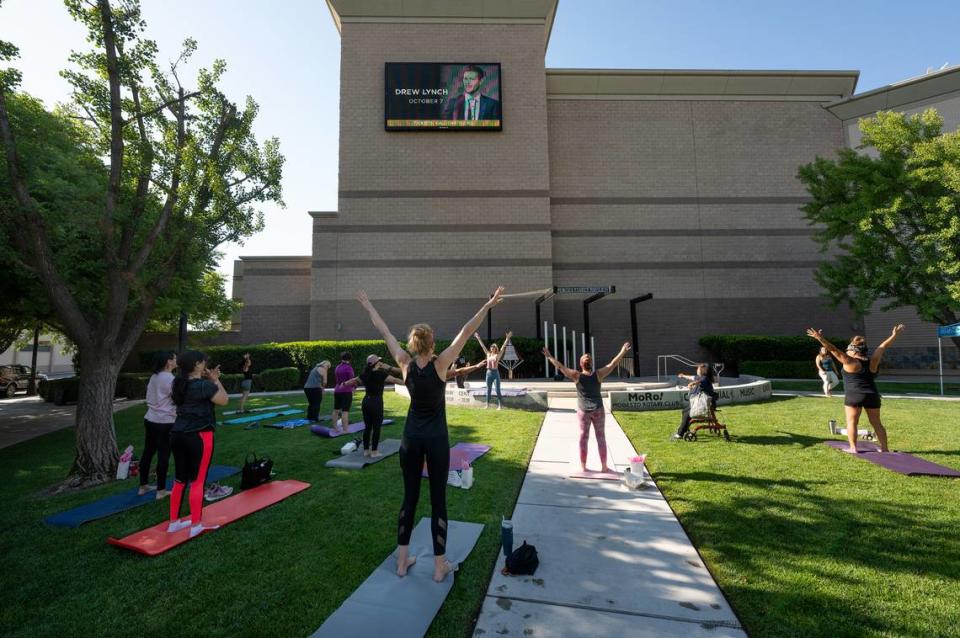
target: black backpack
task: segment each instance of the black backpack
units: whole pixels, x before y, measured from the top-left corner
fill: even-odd
[[[242,471],[242,475],[240,489],[244,490],[252,488],[265,483],[270,480],[273,466],[273,461],[268,457],[259,457],[254,453],[250,453],[246,458]]]
[[[506,568],[509,573],[515,575],[533,575],[538,567],[539,563],[538,555],[535,546],[527,544],[525,540],[523,544],[514,550],[506,560]]]

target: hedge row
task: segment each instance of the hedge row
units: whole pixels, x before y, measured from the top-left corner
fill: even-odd
[[[322,360],[329,360],[335,367],[343,352],[351,352],[354,369],[359,372],[369,354],[376,354],[388,362],[392,359],[383,340],[355,340],[351,341],[303,341],[249,345],[235,345],[213,346],[203,348],[212,365],[220,365],[223,373],[239,371],[243,353],[250,353],[254,373],[261,373],[265,370],[290,367],[297,368],[300,376],[298,383],[304,380],[312,367]],[[531,338],[515,337],[511,340],[524,363],[515,371],[515,376],[527,378],[543,376],[543,357],[541,353],[543,341]],[[471,362],[478,362],[483,356],[479,344],[472,338],[463,349],[462,356]],[[139,354],[139,366],[142,371],[151,370],[158,351],[144,351]],[[435,351],[440,352],[450,344],[450,340],[438,340]],[[328,376],[328,384],[333,385],[333,374]],[[498,340],[502,344],[502,334]]]
[[[739,363],[739,373],[753,375],[768,378],[793,379],[815,379],[819,378],[812,358],[808,360],[796,361],[743,361]]]
[[[301,387],[299,368],[290,366],[276,369],[267,369],[253,376],[253,391],[279,391],[294,390]],[[45,381],[39,386],[38,393],[46,402],[53,402],[59,405],[76,402],[78,397],[79,377],[71,377]],[[151,374],[143,373],[123,373],[118,376],[114,396],[118,398],[144,399]],[[228,394],[235,394],[241,391],[240,384],[243,379],[243,374],[221,374],[220,380]]]
[[[710,352],[715,360],[724,363],[727,368],[739,369],[742,362],[755,362],[768,361],[791,362],[808,361],[811,368],[820,347],[818,342],[806,336],[765,336],[743,335],[707,335],[699,339],[699,344]],[[830,338],[830,341],[842,347],[844,340]]]

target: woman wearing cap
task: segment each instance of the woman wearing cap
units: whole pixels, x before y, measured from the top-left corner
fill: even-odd
[[[543,348],[543,353],[554,366],[566,377],[576,383],[578,407],[577,412],[580,429],[580,459],[582,471],[587,471],[586,465],[590,425],[593,425],[601,461],[601,472],[611,472],[607,460],[605,436],[605,410],[602,402],[601,382],[615,370],[619,362],[631,348],[630,342],[625,342],[616,356],[604,367],[594,372],[592,356],[586,352],[580,358],[580,371],[569,369],[556,360],[547,348]]]
[[[392,356],[401,368],[404,382],[409,391],[410,401],[399,456],[404,484],[404,497],[399,514],[398,529],[397,574],[403,578],[417,559],[409,556],[409,546],[422,480],[422,467],[426,460],[429,477],[431,509],[431,533],[434,557],[434,581],[441,582],[454,567],[446,559],[447,532],[446,489],[450,457],[445,404],[447,369],[457,358],[471,335],[483,321],[488,311],[502,301],[503,288],[499,287],[475,315],[462,328],[449,346],[438,355],[434,354],[435,342],[433,330],[427,324],[416,324],[410,330],[408,337],[408,352],[403,350],[363,290],[357,292],[357,299],[368,313],[373,324],[382,335]]]
[[[308,403],[307,418],[312,421],[318,421],[323,395],[323,390],[327,381],[327,372],[331,365],[329,361],[325,360],[320,362],[311,370],[303,387]]]
[[[363,455],[375,458],[382,456],[378,449],[381,429],[384,418],[383,395],[385,383],[403,384],[402,371],[398,368],[385,365],[378,355],[372,354],[367,357],[366,366],[359,376],[349,380],[344,383],[354,387],[361,382],[365,388],[365,394],[361,404],[363,420],[365,426],[362,434],[363,442]]]
[[[898,324],[893,328],[890,336],[877,347],[872,356],[868,358],[868,349],[864,337],[859,335],[852,338],[845,352],[840,350],[823,337],[822,331],[811,328],[807,329],[807,335],[817,340],[842,366],[845,396],[844,403],[849,447],[847,451],[854,454],[858,452],[856,445],[858,422],[864,409],[877,437],[881,452],[889,452],[887,434],[880,417],[881,397],[875,382],[885,350],[894,342],[904,328],[904,324]]]
[[[499,370],[499,364],[511,339],[512,332],[507,331],[502,348],[493,342],[488,350],[480,337],[479,333],[475,333],[474,335],[485,355],[485,361],[487,370],[486,375],[486,385],[487,387],[485,408],[489,408],[492,388],[495,384],[498,403],[498,410],[502,408],[501,381]]]

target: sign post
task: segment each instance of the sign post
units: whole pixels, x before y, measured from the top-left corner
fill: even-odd
[[[945,395],[944,394],[943,369],[942,364],[942,339],[952,337],[960,337],[960,323],[937,327],[938,343],[939,372],[941,396]]]
[[[515,348],[513,343],[508,343],[505,349],[503,357],[500,364],[508,370],[508,378],[512,380],[513,378],[513,372],[522,362]]]

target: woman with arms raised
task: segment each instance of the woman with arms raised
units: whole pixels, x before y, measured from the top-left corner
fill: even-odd
[[[844,400],[849,452],[854,454],[858,451],[856,445],[858,424],[862,411],[866,410],[869,421],[875,431],[882,452],[889,452],[887,434],[880,417],[881,397],[875,382],[881,360],[886,350],[896,339],[905,327],[902,323],[893,328],[890,336],[877,347],[872,356],[868,358],[868,349],[864,337],[859,335],[852,338],[845,352],[840,350],[824,338],[821,330],[807,329],[807,335],[817,340],[841,365],[844,384]]]
[[[577,413],[580,429],[580,438],[579,443],[581,470],[587,471],[586,465],[590,425],[593,425],[601,461],[601,472],[605,473],[614,471],[608,465],[605,435],[605,413],[601,393],[601,382],[615,370],[619,362],[631,348],[630,342],[625,342],[618,353],[604,368],[594,371],[592,356],[588,353],[582,355],[579,360],[580,366],[579,371],[568,368],[555,359],[547,348],[543,348],[543,353],[562,374],[576,384],[578,406]]]
[[[498,410],[502,408],[501,380],[499,372],[499,365],[512,336],[512,332],[508,331],[505,337],[502,348],[493,342],[488,350],[479,334],[475,333],[474,335],[485,355],[486,370],[486,384],[487,388],[485,409],[489,407],[492,388],[495,384],[498,403]]]
[[[368,313],[373,324],[383,337],[392,356],[399,366],[411,399],[399,454],[404,484],[404,497],[399,516],[398,531],[397,574],[402,577],[417,558],[409,556],[409,546],[420,489],[422,468],[425,460],[428,468],[431,506],[431,527],[434,556],[434,580],[441,582],[454,567],[445,558],[447,537],[446,484],[449,468],[449,445],[445,407],[446,371],[459,355],[470,336],[481,324],[488,310],[500,303],[504,289],[500,287],[460,331],[448,348],[438,355],[434,355],[434,332],[427,324],[416,324],[410,330],[408,338],[408,352],[403,350],[363,290],[357,292],[357,299]]]

